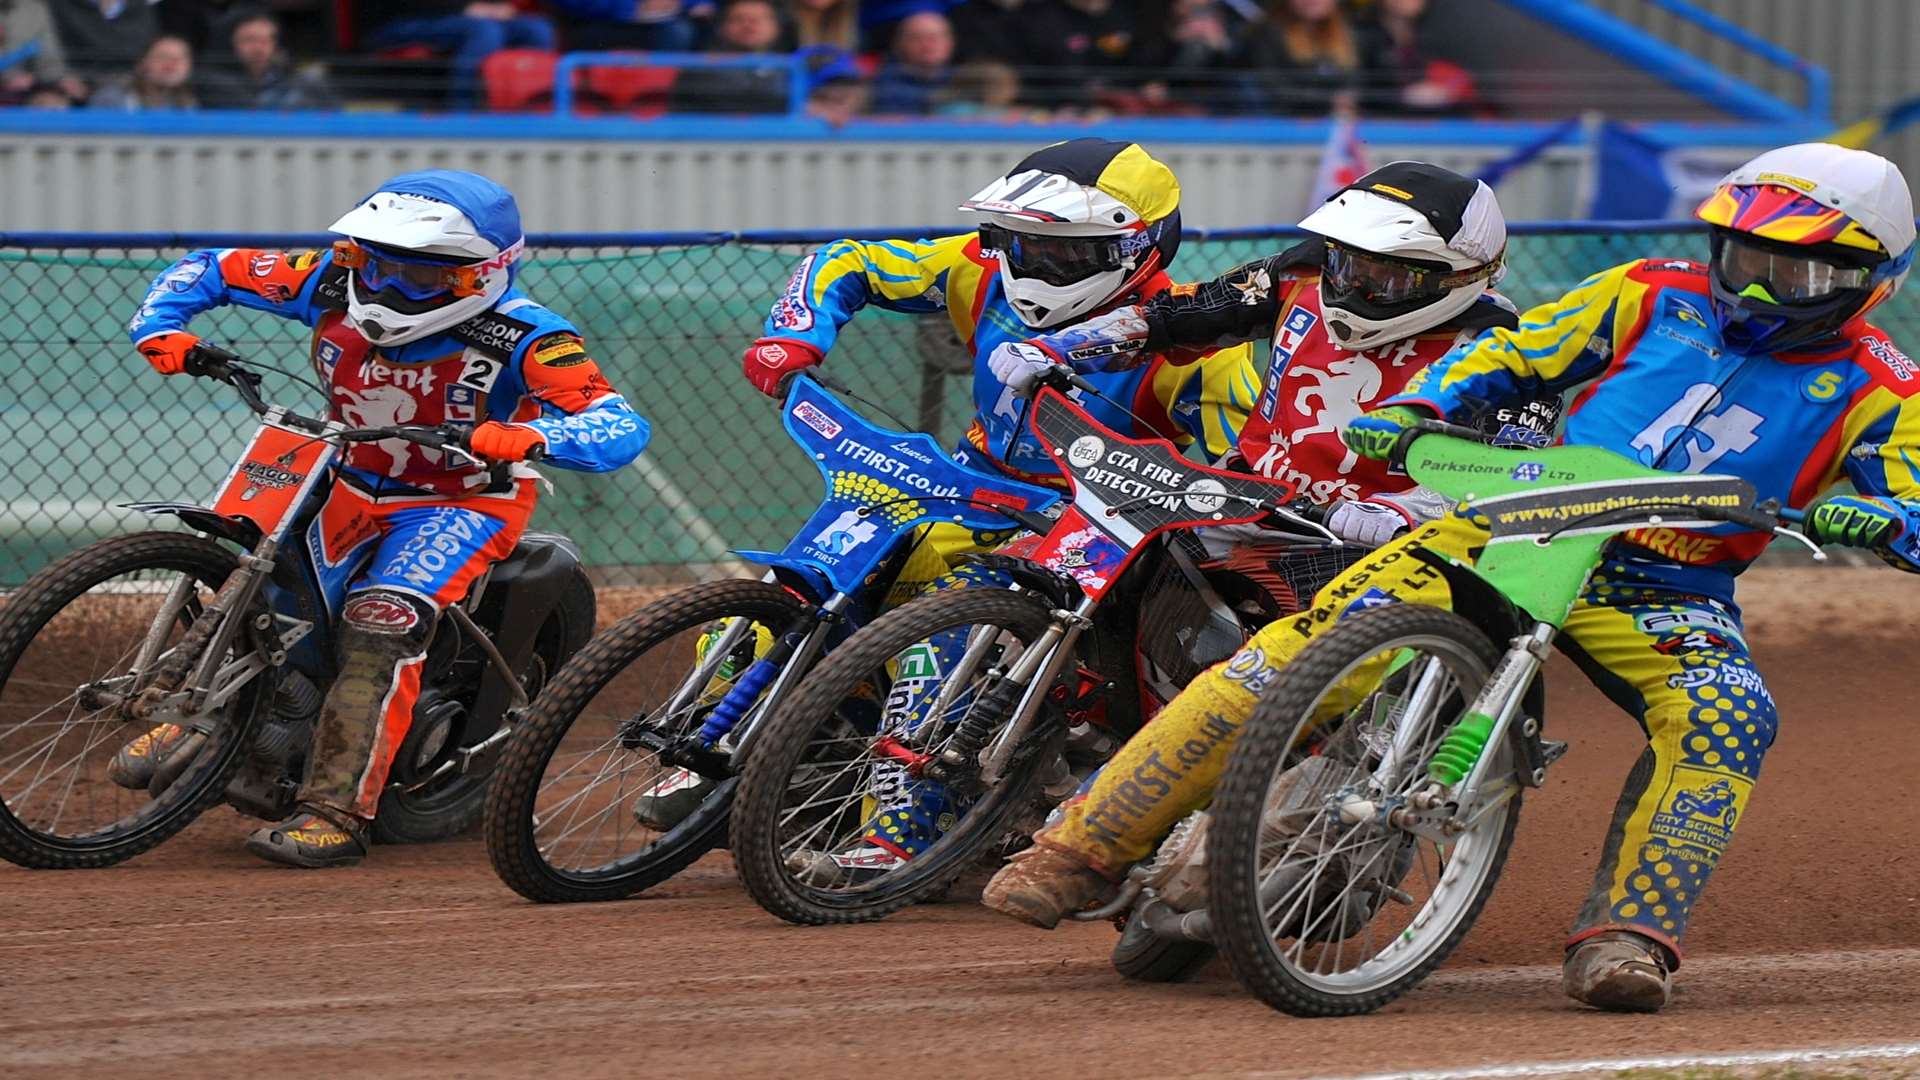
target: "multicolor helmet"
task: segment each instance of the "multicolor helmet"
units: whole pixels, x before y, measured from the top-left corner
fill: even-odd
[[[1878,155],[1824,143],[1807,143],[1771,150],[1729,174],[1696,211],[1697,217],[1713,226],[1711,269],[1712,308],[1724,341],[1731,350],[1747,354],[1786,351],[1820,343],[1898,290],[1912,263],[1916,232],[1910,191],[1898,167]]]

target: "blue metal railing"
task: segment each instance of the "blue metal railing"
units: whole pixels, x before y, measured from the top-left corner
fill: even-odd
[[[627,67],[740,70],[756,72],[785,70],[787,85],[787,117],[804,116],[808,94],[805,58],[799,54],[725,55],[667,52],[582,52],[564,54],[555,65],[554,112],[556,116],[571,116],[576,95],[575,76],[582,69],[598,67]]]
[[[1503,0],[1508,4],[1680,89],[1744,119],[1785,123],[1830,122],[1830,77],[1824,69],[1807,62],[1741,28],[1683,0],[1647,0],[1657,6],[1726,38],[1732,43],[1800,75],[1806,82],[1805,106],[1796,106],[1712,65],[1694,55],[1581,0]]]

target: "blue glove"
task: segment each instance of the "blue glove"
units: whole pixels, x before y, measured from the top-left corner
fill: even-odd
[[[1905,509],[1893,500],[1868,496],[1837,495],[1824,499],[1809,508],[1803,528],[1808,536],[1820,543],[1865,548],[1884,548],[1900,537],[1905,527]]]
[[[1362,456],[1378,460],[1387,460],[1393,447],[1402,434],[1423,418],[1421,413],[1408,406],[1390,406],[1370,411],[1351,421],[1341,435],[1347,446]]]

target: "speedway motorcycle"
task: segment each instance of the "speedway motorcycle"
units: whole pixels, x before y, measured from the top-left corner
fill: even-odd
[[[190,531],[151,531],[99,540],[37,571],[0,606],[0,857],[30,868],[84,868],[116,864],[163,842],[222,799],[244,814],[275,822],[291,814],[323,697],[336,672],[335,613],[323,596],[306,540],[347,443],[397,439],[469,461],[461,428],[415,426],[361,428],[302,415],[260,397],[261,377],[230,353],[202,344],[188,357],[187,372],[229,384],[261,422],[212,504],[141,502],[131,509],[177,520]],[[591,636],[596,602],[573,544],[563,536],[530,532],[443,619],[430,645],[412,727],[398,751],[372,833],[377,842],[426,842],[470,828],[481,812],[489,773],[516,710]],[[162,723],[186,732],[164,755],[145,791],[127,790],[108,780],[106,764],[121,746]]]
[[[817,371],[793,380],[781,406],[784,429],[818,467],[826,488],[821,502],[783,551],[735,553],[771,568],[765,579],[713,581],[685,588],[636,611],[598,636],[550,683],[508,745],[485,816],[486,843],[495,871],[513,890],[535,901],[572,902],[624,898],[666,880],[724,841],[741,763],[757,755],[762,723],[818,662],[883,605],[921,525],[945,521],[990,534],[1049,527],[1040,512],[1058,501],[1058,493],[954,463],[930,435],[889,430],[868,422],[825,389],[848,390]],[[665,821],[640,804],[679,796],[685,809]]]
[[[977,558],[1013,579],[1012,589],[963,588],[932,593],[880,617],[837,650],[769,717],[741,779],[730,844],[740,878],[763,908],[796,924],[844,923],[877,919],[942,891],[983,855],[997,855],[1020,815],[1044,791],[1049,808],[1196,674],[1235,652],[1254,629],[1295,609],[1348,560],[1339,540],[1291,507],[1296,492],[1288,482],[1194,464],[1166,439],[1131,439],[1102,426],[1057,389],[1045,389],[1031,404],[1032,427],[1073,487],[1072,503],[1046,532]],[[861,864],[877,818],[904,784],[938,782],[944,831],[927,849],[881,873]],[[1193,530],[1258,522],[1291,526],[1305,535],[1265,532],[1266,545],[1241,545],[1226,559],[1211,558]],[[933,641],[965,643],[942,660]]]
[[[1374,1011],[1412,988],[1442,963],[1468,932],[1495,887],[1515,833],[1524,792],[1541,786],[1567,744],[1545,739],[1541,669],[1558,633],[1614,536],[1642,527],[1701,528],[1725,521],[1795,539],[1823,555],[1805,536],[1782,526],[1801,517],[1772,501],[1756,504],[1754,487],[1738,477],[1657,472],[1604,449],[1578,446],[1514,451],[1483,445],[1481,432],[1426,420],[1400,440],[1394,455],[1412,477],[1452,499],[1492,533],[1475,562],[1442,565],[1453,598],[1452,611],[1405,602],[1353,608],[1300,652],[1265,692],[1236,745],[1210,806],[1179,823],[1150,862],[1137,866],[1114,902],[1081,918],[1129,917],[1129,934],[1163,949],[1219,948],[1244,986],[1275,1008],[1299,1016],[1344,1016]],[[1691,820],[1731,824],[1730,801],[1711,785],[1688,795]]]

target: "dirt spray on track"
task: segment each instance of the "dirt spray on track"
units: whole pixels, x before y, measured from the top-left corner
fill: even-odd
[[[1678,1002],[1659,1018],[1625,1018],[1580,1010],[1558,994],[1560,939],[1587,884],[1611,803],[1640,743],[1631,723],[1558,664],[1548,726],[1575,749],[1528,804],[1513,861],[1489,909],[1444,973],[1381,1015],[1310,1023],[1275,1014],[1244,996],[1218,965],[1184,986],[1126,985],[1106,965],[1112,929],[1089,924],[1041,934],[959,901],[916,908],[879,925],[793,928],[766,916],[741,894],[722,854],[635,902],[574,907],[529,906],[497,884],[476,842],[380,851],[360,869],[306,874],[264,867],[238,850],[250,823],[220,810],[162,849],[115,870],[62,874],[0,870],[0,1075],[497,1076],[824,1076],[907,1071],[934,1076],[1344,1076],[1502,1064],[1908,1043],[1920,1038],[1920,859],[1898,835],[1920,748],[1912,707],[1915,582],[1888,571],[1758,572],[1742,590],[1755,652],[1780,701],[1784,726],[1738,840],[1696,915]]]

